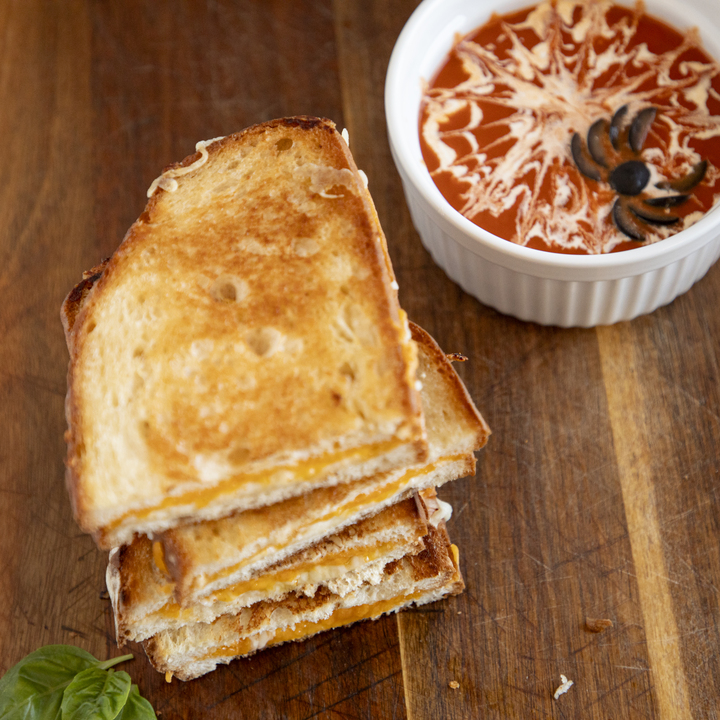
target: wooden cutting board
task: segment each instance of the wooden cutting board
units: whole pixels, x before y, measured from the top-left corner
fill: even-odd
[[[193,682],[167,684],[146,662],[140,647],[126,668],[162,718],[537,718],[720,718],[720,519],[719,266],[673,304],[632,322],[591,330],[544,328],[499,315],[459,290],[430,259],[411,224],[388,148],[383,110],[383,80],[393,43],[416,3],[411,0],[151,2],[5,0],[0,6],[0,151],[3,180],[0,186],[0,396],[2,403],[0,439],[0,673],[44,643],[74,643],[103,658],[118,655],[104,583],[105,556],[74,525],[63,484],[63,406],[67,357],[59,319],[60,302],[84,271],[112,252],[144,205],[146,188],[164,166],[191,153],[197,140],[222,135],[270,118],[296,114],[326,115],[348,130],[356,161],[367,173],[400,284],[400,298],[410,317],[433,334],[445,350],[461,352],[471,360],[459,369],[494,433],[479,459],[477,476],[453,483],[440,494],[456,508],[449,530],[459,548],[468,591],[446,602],[267,651]],[[610,619],[613,625],[600,633],[588,632],[586,618]],[[553,700],[562,673],[575,682],[567,693]]]

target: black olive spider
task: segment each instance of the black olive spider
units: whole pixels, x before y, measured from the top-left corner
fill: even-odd
[[[676,193],[652,197],[644,192],[651,175],[647,165],[639,159],[649,131],[657,113],[657,108],[650,107],[640,110],[629,125],[624,122],[628,108],[625,104],[614,113],[610,122],[605,118],[595,121],[589,129],[586,143],[577,132],[572,135],[571,154],[577,167],[583,175],[595,181],[608,183],[619,195],[613,206],[612,217],[618,229],[631,239],[642,242],[647,239],[647,233],[652,231],[651,225],[673,225],[681,219],[669,210],[683,203],[689,198],[689,192],[704,179],[707,168],[707,161],[703,160],[694,165],[686,175],[677,179],[658,182],[655,187]]]

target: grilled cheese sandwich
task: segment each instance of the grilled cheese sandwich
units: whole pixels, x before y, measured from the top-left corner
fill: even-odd
[[[67,481],[77,521],[105,549],[129,542],[135,533],[155,534],[189,519],[212,519],[232,512],[271,504],[308,491],[425,461],[428,452],[416,383],[416,355],[404,314],[400,309],[386,244],[372,201],[346,144],[331,122],[312,117],[271,121],[203,144],[199,151],[164,173],[165,181],[157,183],[145,209],[112,257],[85,277],[65,301],[62,314],[70,356],[67,410],[68,434]]]
[[[410,323],[401,308],[386,243],[362,174],[331,121],[300,116],[268,122],[227,137],[199,142],[195,154],[164,171],[148,190],[149,203],[112,257],[87,272],[63,303],[62,316],[70,357],[66,406],[68,455],[66,479],[77,523],[110,553],[107,577],[119,642],[142,640],[155,667],[187,680],[256,650],[461,591],[457,549],[449,543],[444,525],[451,509],[435,497],[434,487],[475,471],[474,451],[484,446],[490,432],[447,358],[428,334]]]
[[[192,622],[209,622],[221,615],[238,611],[260,601],[277,600],[293,592],[313,596],[319,587],[326,587],[343,596],[369,578],[378,575],[387,563],[423,551],[422,538],[427,534],[426,501],[416,498],[409,498],[314,544],[238,583],[223,588],[190,605],[182,606],[175,600],[173,583],[168,581],[162,562],[148,538],[143,538],[113,554],[108,569],[108,586],[117,588],[112,597],[118,641],[122,644],[127,640],[141,641],[163,630],[176,629]]]
[[[486,442],[488,431],[451,364],[431,337],[416,325],[410,325],[418,350],[419,374],[422,378],[421,401],[428,417],[427,428],[430,457],[426,464],[313,491],[268,507],[245,511],[216,520],[180,526],[157,536],[156,541],[162,546],[162,560],[174,585],[175,600],[182,606],[191,605],[229,585],[236,585],[258,575],[266,567],[294,554],[305,547],[425,488],[439,486],[450,480],[472,474],[475,467],[474,452]]]
[[[274,602],[260,602],[235,614],[224,615],[209,623],[194,623],[175,630],[163,631],[143,643],[147,655],[157,670],[184,680],[189,680],[211,671],[218,665],[280,643],[305,639],[319,632],[397,611],[412,604],[421,605],[462,591],[464,586],[452,547],[442,522],[437,527],[429,526],[421,552],[387,564],[378,582],[368,582],[342,597],[327,590],[319,591],[312,597],[291,595]]]

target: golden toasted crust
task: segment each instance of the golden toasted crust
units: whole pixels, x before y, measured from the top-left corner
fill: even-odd
[[[444,576],[448,579],[453,578],[454,587],[452,593],[460,593],[464,588],[464,584],[460,575],[451,550],[451,545],[444,521],[442,522],[424,537],[425,549],[422,553],[406,558],[413,569],[415,583],[425,579],[438,576]]]
[[[94,285],[100,278],[110,258],[106,258],[101,263],[87,271],[83,271],[83,280],[74,287],[65,299],[61,308],[61,320],[68,343],[72,335],[72,330],[74,326],[77,315],[81,309],[86,299],[88,294]]]
[[[156,565],[153,558],[153,541],[146,536],[138,536],[128,545],[122,546],[113,556],[110,562],[114,565],[118,572],[119,583],[118,588],[118,607],[127,608],[140,604],[151,605],[155,602],[164,602],[172,591],[172,584],[169,579]]]
[[[447,417],[451,417],[453,426],[451,432],[455,437],[464,432],[464,441],[474,450],[479,450],[487,443],[491,430],[479,412],[465,386],[445,353],[430,334],[413,322],[409,322],[412,338],[419,347],[418,360],[418,377],[423,386],[422,398],[428,435],[434,438],[430,441],[437,443],[442,436]]]
[[[71,291],[65,299],[61,307],[61,319],[67,344],[72,358],[73,350],[73,330],[77,316],[82,308],[89,293],[100,278],[110,258],[107,258],[89,270],[83,272],[83,279]],[[66,461],[66,471],[65,482],[75,517],[79,516],[80,499],[78,487],[73,473]],[[74,417],[76,412],[73,406],[73,399],[72,395],[68,389],[65,402],[66,418]],[[68,449],[73,441],[72,434],[69,428],[65,433],[64,439],[68,444]],[[71,363],[68,369],[68,376],[67,381],[69,389],[71,385]],[[69,452],[67,458],[71,457]]]
[[[330,121],[313,118],[279,119],[198,147],[200,151],[166,170],[143,212],[99,276],[82,282],[65,301],[63,313],[70,353],[68,401],[68,483],[79,524],[105,546],[130,537],[131,525],[114,535],[106,529],[131,509],[151,507],[162,499],[248,473],[350,448],[371,445],[392,465],[421,461],[426,454],[421,413],[414,382],[415,359],[398,306],[386,244],[372,203],[346,145]],[[196,506],[165,509],[155,525],[196,513]],[[392,440],[402,445],[391,458],[380,446]],[[273,480],[265,487],[262,502],[273,502]],[[154,526],[140,523],[137,528],[149,532]]]

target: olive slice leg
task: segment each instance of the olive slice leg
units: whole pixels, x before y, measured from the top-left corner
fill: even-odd
[[[646,139],[651,125],[655,118],[658,109],[652,107],[648,107],[639,112],[633,121],[630,129],[629,138],[630,147],[635,153],[639,153],[643,148]]]
[[[619,150],[619,139],[623,121],[628,109],[627,105],[622,105],[614,114],[610,124],[609,133],[609,137],[612,145],[615,150]]]
[[[602,140],[609,135],[609,128],[607,120],[601,118],[592,124],[587,135],[587,146],[592,159],[601,166],[605,168],[609,168],[609,159]]]
[[[626,206],[642,220],[655,224],[662,225],[671,225],[679,221],[679,217],[665,213],[660,210],[653,209],[634,202],[628,202]]]
[[[600,170],[591,158],[585,153],[582,139],[578,133],[574,133],[571,142],[571,151],[574,162],[582,174],[593,180],[601,181],[601,174]]]
[[[613,207],[612,213],[614,221],[619,230],[632,239],[642,242],[646,240],[643,228],[635,217],[627,208],[619,197]]]
[[[643,202],[647,205],[653,207],[671,208],[682,204],[688,200],[689,195],[685,194],[679,195],[671,195],[645,199]]]
[[[686,193],[691,190],[703,180],[707,170],[707,161],[703,160],[698,163],[683,177],[675,180],[667,181],[663,181],[656,184],[656,187],[663,189],[671,190],[682,193]]]

